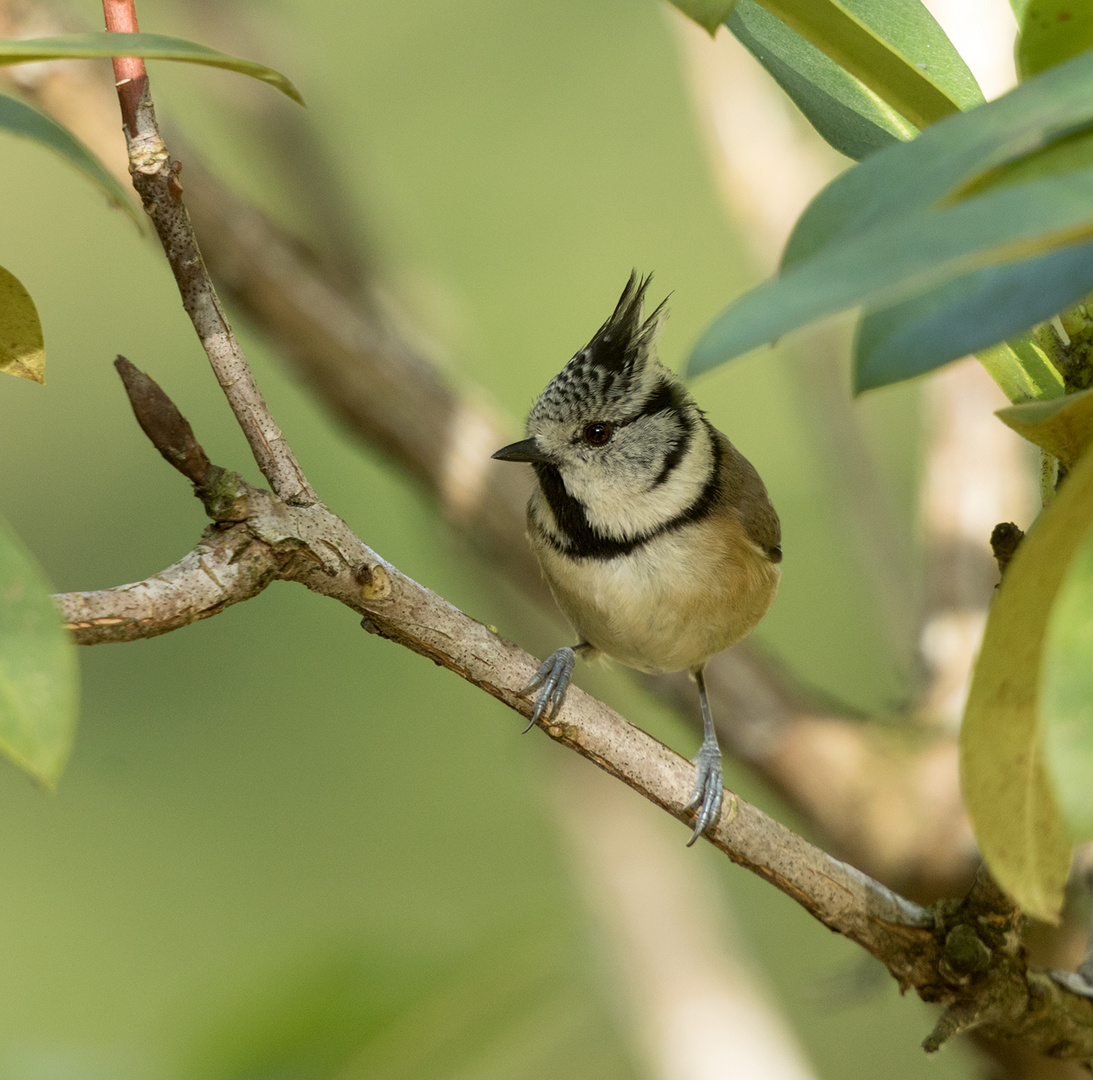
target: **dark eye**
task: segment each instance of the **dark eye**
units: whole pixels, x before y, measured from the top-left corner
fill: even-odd
[[[610,439],[614,429],[610,423],[598,422],[589,425],[584,429],[583,436],[585,441],[592,446],[601,446],[606,444]]]

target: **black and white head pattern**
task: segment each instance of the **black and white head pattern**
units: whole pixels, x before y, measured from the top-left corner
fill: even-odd
[[[705,419],[682,384],[655,357],[655,338],[664,308],[663,302],[647,319],[643,315],[643,300],[650,281],[633,273],[612,315],[544,390],[529,414],[527,431],[547,460],[534,465],[545,502],[534,515],[551,542],[575,553],[605,558],[634,548],[679,519],[698,500],[704,508],[712,497],[717,451]]]
[[[612,314],[583,349],[575,355],[546,387],[532,409],[528,422],[529,435],[543,421],[567,422],[585,419],[595,414],[605,420],[616,420],[623,417],[646,380],[660,366],[653,357],[654,343],[666,302],[662,302],[648,319],[643,318],[643,301],[652,276],[641,278],[633,272]]]

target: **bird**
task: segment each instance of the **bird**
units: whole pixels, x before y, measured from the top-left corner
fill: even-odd
[[[782,558],[780,522],[757,470],[707,418],[680,379],[657,359],[656,341],[668,298],[645,318],[644,299],[652,278],[632,273],[612,314],[541,392],[527,416],[526,438],[495,451],[493,459],[531,464],[536,482],[527,507],[527,537],[557,604],[576,632],[577,642],[554,651],[520,694],[526,698],[538,690],[527,731],[541,719],[552,720],[562,708],[576,661],[604,656],[646,673],[690,672],[697,684],[703,723],[703,741],[695,759],[695,785],[685,809],[696,812],[689,847],[719,818],[723,799],[722,760],[703,675],[708,658],[741,641],[767,612],[778,587]]]

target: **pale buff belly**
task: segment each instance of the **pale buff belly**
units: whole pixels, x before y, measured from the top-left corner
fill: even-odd
[[[667,534],[627,556],[611,560],[567,560],[545,545],[536,545],[542,568],[560,607],[582,639],[623,664],[651,673],[697,669],[711,656],[740,641],[764,615],[776,591],[780,571],[741,535],[730,536],[698,526],[689,531]]]

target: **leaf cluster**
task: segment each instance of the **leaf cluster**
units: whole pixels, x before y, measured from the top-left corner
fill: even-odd
[[[969,353],[976,354],[1013,403],[999,418],[1042,450],[1049,474],[1064,481],[1017,551],[992,606],[962,729],[962,780],[980,847],[999,882],[1032,914],[1052,921],[1062,906],[1073,843],[1093,838],[1093,554],[1093,461],[1084,452],[1093,433],[1089,318],[1083,300],[1093,289],[1093,8],[1050,0],[1013,0],[1020,31],[1015,57],[1021,85],[988,104],[953,46],[918,0],[743,0],[719,9],[720,19],[768,70],[821,136],[856,163],[818,194],[794,227],[777,276],[733,301],[701,336],[689,360],[690,373],[698,374],[817,320],[854,309],[853,382],[856,393],[924,374]],[[709,4],[699,12],[682,0],[677,5],[713,30]]]

